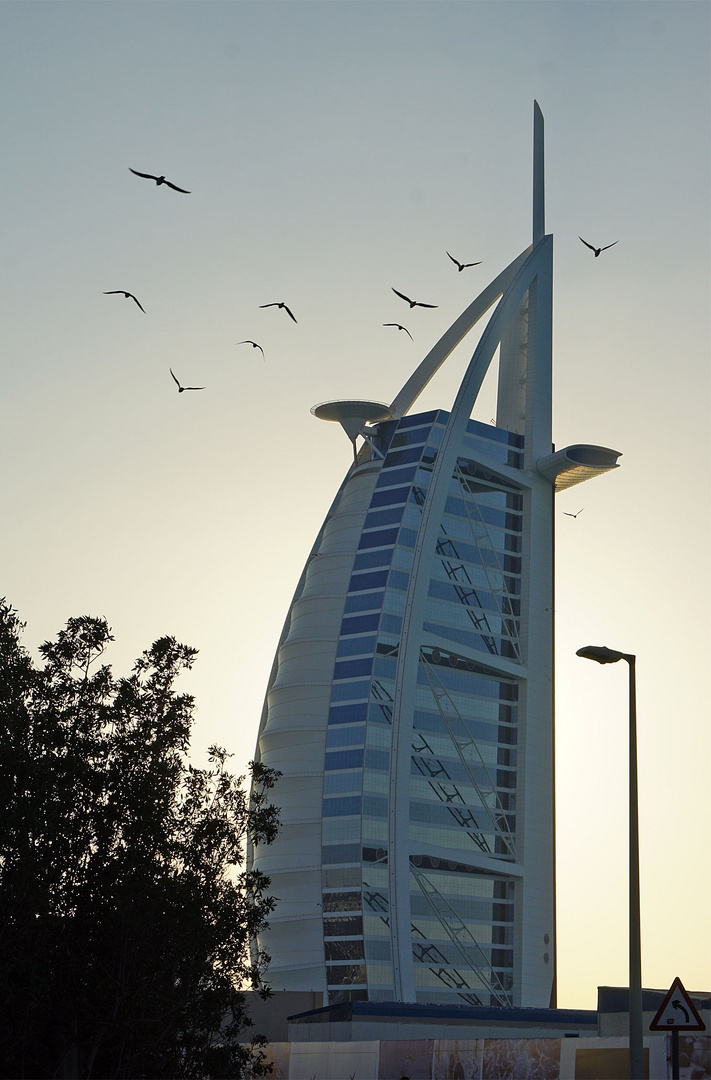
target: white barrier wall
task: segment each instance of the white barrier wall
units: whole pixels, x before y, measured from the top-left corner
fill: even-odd
[[[566,1039],[504,1039],[383,1041],[340,1043],[272,1043],[266,1047],[266,1064],[272,1068],[268,1075],[276,1080],[623,1080],[628,1074],[628,1046],[626,1038],[570,1038]],[[645,1069],[648,1080],[669,1080],[671,1073],[669,1035],[645,1037]],[[706,1080],[711,1074],[711,1037],[696,1037],[695,1061],[682,1065],[681,1080]]]

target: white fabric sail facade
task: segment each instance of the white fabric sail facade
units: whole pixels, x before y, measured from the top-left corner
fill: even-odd
[[[554,455],[551,439],[552,240],[543,223],[543,121],[534,106],[534,240],[456,320],[377,421],[366,424],[368,403],[342,403],[353,439],[353,417],[363,405],[362,445],[330,509],[299,583],[277,652],[258,736],[257,758],[283,773],[273,793],[284,823],[274,844],[250,851],[250,863],[270,876],[279,905],[260,942],[272,956],[269,980],[274,989],[322,991],[325,1003],[351,999],[545,1007],[555,1003],[553,504],[555,490],[616,467],[616,451],[581,446]],[[492,307],[451,411],[410,412],[416,398],[456,345]],[[470,419],[480,386],[498,349],[499,376],[496,426]],[[341,418],[333,402],[328,418]]]

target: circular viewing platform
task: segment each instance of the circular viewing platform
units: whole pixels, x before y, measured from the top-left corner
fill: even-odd
[[[352,443],[367,423],[373,423],[394,418],[395,412],[391,406],[381,402],[359,399],[340,399],[321,403],[313,406],[310,411],[317,418],[327,421],[340,423]]]

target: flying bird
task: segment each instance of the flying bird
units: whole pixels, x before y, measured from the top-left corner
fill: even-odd
[[[169,368],[172,377],[176,384],[178,388],[178,392],[182,393],[187,390],[201,390],[206,388],[204,387],[182,387],[179,381],[172,371],[172,368]]]
[[[597,248],[590,244],[581,237],[579,235],[579,239],[589,248],[593,251],[596,258],[601,254],[601,252],[610,248],[619,242],[617,241],[603,247]]]
[[[463,272],[463,269],[482,264],[481,261],[471,263],[467,264],[462,264],[456,259],[447,251],[446,253],[451,260],[457,265],[459,272]]]
[[[133,174],[143,178],[154,180],[157,186],[164,184],[176,191],[183,193],[192,193],[184,189],[181,188],[167,180],[164,175],[158,176],[150,174],[146,174],[137,171],[129,167],[129,169]]]
[[[579,514],[583,512],[584,508],[582,508],[576,513],[564,512],[565,516],[570,516],[575,519]]]
[[[398,323],[386,323],[382,326],[391,326],[395,327],[399,330],[406,332],[410,338],[414,341],[411,334],[407,328],[402,325]]]
[[[283,302],[274,302],[272,303],[263,305],[259,305],[260,308],[265,308],[273,306],[284,309],[294,322],[298,322],[289,307]]]
[[[140,303],[136,297],[132,294],[123,290],[111,290],[106,292],[105,290],[104,295],[122,294],[126,298],[132,299],[145,314],[145,310]]]
[[[236,344],[248,343],[254,348],[259,349],[262,353],[263,359],[265,359],[264,352],[263,348],[256,342],[249,339],[240,342]]]
[[[411,309],[417,306],[428,308],[435,308],[439,306],[437,305],[427,304],[415,301],[412,300],[397,290],[391,287],[393,292],[398,296],[404,300],[409,304]]]

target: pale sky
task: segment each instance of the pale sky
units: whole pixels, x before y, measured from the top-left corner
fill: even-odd
[[[532,112],[536,97],[546,120],[546,228],[554,233],[554,436],[557,446],[590,441],[622,451],[621,469],[559,496],[557,514],[558,1005],[594,1009],[597,986],[627,983],[627,665],[602,668],[574,657],[580,645],[605,644],[638,655],[643,985],[666,989],[678,975],[688,990],[711,990],[709,811],[709,521],[710,6],[684,2],[510,2],[14,3],[0,5],[1,175],[5,209],[0,296],[5,344],[2,370],[2,593],[27,621],[24,643],[33,650],[75,614],[105,615],[117,636],[109,660],[119,674],[157,637],[168,632],[201,652],[179,689],[196,694],[195,757],[214,741],[228,747],[240,772],[253,754],[263,697],[279,634],[301,568],[352,454],[344,433],[309,414],[314,403],[340,396],[391,400],[424,354],[477,293],[530,243]],[[448,408],[477,339],[465,340],[416,406]],[[164,176],[192,193],[187,196],[130,175],[129,168]],[[392,287],[439,307],[411,312],[391,291]],[[483,265],[458,273],[444,252]],[[147,312],[121,297],[102,295],[113,288],[134,292]],[[200,393],[178,394],[168,368],[186,385],[206,386]],[[577,237],[614,248],[595,259]],[[490,394],[473,414],[486,422],[494,415]],[[299,323],[277,309],[258,306],[285,300]],[[407,324],[415,341],[382,323]]]

